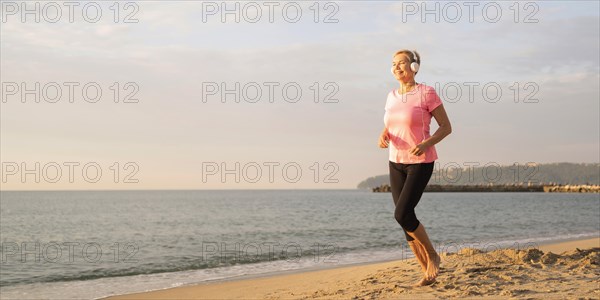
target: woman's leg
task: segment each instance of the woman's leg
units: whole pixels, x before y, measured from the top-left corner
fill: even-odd
[[[408,175],[405,169],[406,165],[390,162],[389,161],[390,177],[390,184],[393,200],[396,207],[398,207],[400,196],[404,187]],[[426,274],[428,262],[427,255],[423,247],[420,243],[407,233],[405,229],[401,227],[405,235],[407,241],[417,260],[421,266],[424,274]],[[419,286],[430,284],[425,277],[414,285]]]
[[[392,186],[392,191],[395,198],[395,210],[394,217],[404,230],[408,241],[415,239],[414,237],[407,233],[415,231],[420,223],[415,214],[415,208],[418,203],[427,184],[432,174],[433,168],[433,161],[432,163],[412,164],[398,164],[401,166],[390,166],[390,180],[394,180],[394,176],[400,179],[396,183],[403,186]],[[399,170],[403,172],[399,172],[402,176],[391,171]]]
[[[406,165],[400,163],[396,163],[389,161],[390,187],[394,203],[396,209],[395,216],[396,216],[400,199],[400,196],[403,190],[408,175],[405,169]],[[414,238],[408,234],[404,228],[400,227],[402,228],[407,241],[409,242],[414,240]],[[406,202],[401,205],[406,206]]]
[[[406,169],[407,176],[398,203],[402,205],[396,207],[395,217],[398,222],[404,229],[406,234],[410,236],[417,241],[422,246],[427,257],[427,263],[426,280],[434,280],[439,271],[440,258],[429,239],[424,227],[416,217],[414,210],[420,199],[424,190],[432,175],[434,162],[417,164],[406,165]]]
[[[426,276],[427,272],[428,260],[425,248],[424,249],[423,245],[416,240],[408,242],[422,268],[424,276],[420,281],[414,284],[414,286],[421,286],[428,285],[436,281],[434,279],[428,279]]]
[[[413,232],[408,233],[413,236],[418,243],[423,247],[422,251],[424,251],[427,257],[427,270],[425,273],[425,278],[430,281],[435,279],[439,272],[439,265],[441,261],[440,257],[435,250],[429,239],[424,227],[423,224],[419,224],[417,229]]]
[[[420,264],[424,274],[426,274],[427,270],[427,258],[426,254],[422,249],[422,247],[418,241],[414,240],[408,242],[409,245],[415,255],[416,258],[419,263]]]

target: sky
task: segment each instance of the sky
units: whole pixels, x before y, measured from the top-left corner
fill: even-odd
[[[600,162],[600,37],[599,5],[597,1],[482,2],[338,1],[237,2],[161,1],[88,1],[69,7],[65,2],[1,1],[0,75],[2,84],[0,119],[1,190],[234,189],[349,189],[368,177],[388,174],[388,149],[377,148],[387,94],[400,85],[389,72],[393,54],[399,49],[415,49],[421,56],[421,68],[415,81],[434,87],[441,98],[454,132],[435,146],[438,154],[437,167],[565,162],[592,163]],[[432,120],[431,133],[439,126]]]

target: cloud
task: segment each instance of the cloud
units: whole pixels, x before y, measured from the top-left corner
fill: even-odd
[[[375,147],[375,139],[382,126],[383,107],[387,92],[398,85],[389,74],[390,55],[400,48],[417,49],[423,56],[422,68],[417,80],[429,83],[498,82],[505,88],[502,100],[497,104],[487,103],[479,95],[474,101],[444,102],[455,129],[452,136],[439,145],[441,161],[467,161],[473,159],[511,162],[539,157],[545,161],[569,161],[559,144],[596,145],[575,158],[584,161],[597,162],[598,144],[590,142],[590,137],[598,137],[599,45],[598,14],[557,14],[552,6],[539,10],[540,24],[524,24],[505,21],[495,24],[401,23],[394,3],[379,2],[375,4],[340,2],[339,24],[226,24],[198,21],[198,7],[185,2],[140,4],[139,24],[24,24],[9,22],[2,25],[2,44],[1,70],[3,81],[97,81],[104,84],[108,96],[111,81],[139,83],[141,102],[132,106],[103,102],[96,105],[60,103],[56,105],[12,102],[2,104],[2,154],[10,159],[23,159],[22,152],[49,160],[62,154],[85,158],[105,153],[107,157],[138,157],[148,161],[169,157],[172,163],[183,165],[187,162],[234,156],[241,161],[272,157],[314,161],[333,158],[343,167],[341,173],[349,189],[364,177],[385,172],[385,153]],[[227,84],[276,81],[281,83],[296,82],[303,86],[304,100],[294,104],[277,99],[276,103],[220,102],[218,96],[203,104],[201,94],[202,83],[208,81]],[[523,90],[523,83],[537,83],[538,104],[513,103],[511,85],[520,82],[521,98],[531,90]],[[311,85],[320,83],[320,101],[330,90],[323,90],[324,83],[333,82],[339,86],[334,104],[316,103]],[[160,173],[170,168],[162,166],[152,172]]]

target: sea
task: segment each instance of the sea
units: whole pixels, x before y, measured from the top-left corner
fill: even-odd
[[[1,244],[0,299],[99,299],[108,296],[198,284],[404,259],[413,257],[401,228],[394,218],[394,204],[390,193],[375,193],[365,190],[140,190],[132,191],[0,191],[0,240]],[[508,247],[524,249],[547,243],[596,237],[600,236],[600,194],[560,193],[424,193],[415,211],[438,252],[455,252],[468,246],[488,251]]]

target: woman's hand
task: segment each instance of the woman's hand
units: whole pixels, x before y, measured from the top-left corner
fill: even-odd
[[[423,155],[429,146],[425,145],[426,144],[421,143],[410,149],[409,152],[411,154],[417,156]]]
[[[387,148],[389,143],[389,135],[387,130],[385,129],[384,129],[381,134],[379,138],[379,143],[378,143],[380,148]]]

